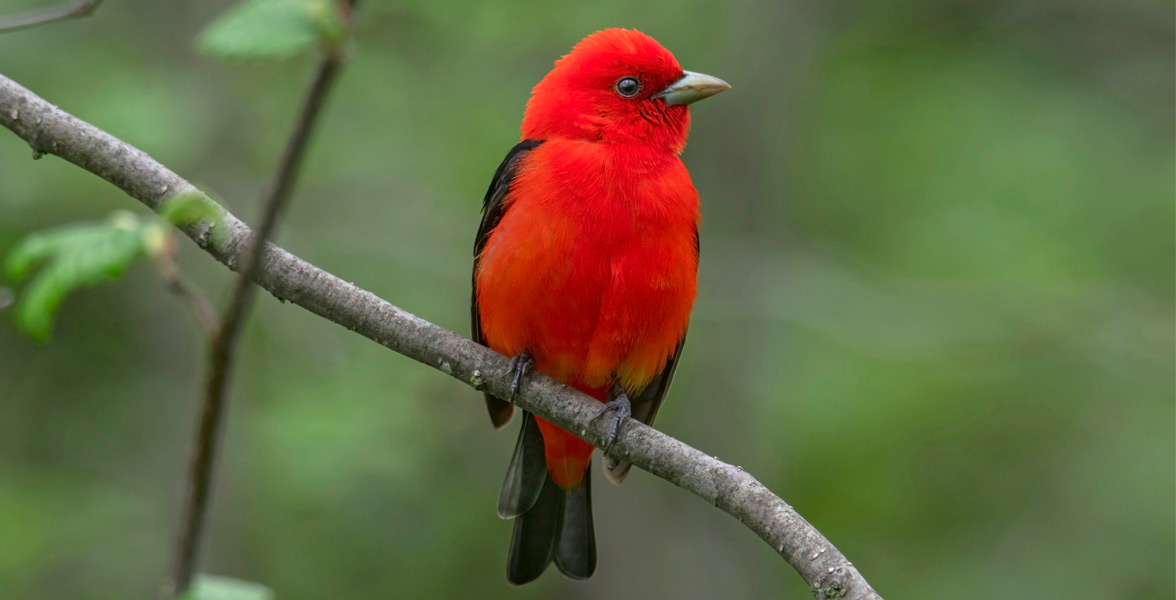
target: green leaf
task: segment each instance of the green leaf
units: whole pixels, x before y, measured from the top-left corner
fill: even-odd
[[[160,228],[156,222],[143,220],[130,213],[118,212],[105,222],[73,225],[31,234],[10,251],[5,266],[9,276],[16,280],[24,279],[38,263],[46,264],[21,295],[15,316],[18,327],[27,334],[42,341],[48,339],[56,312],[68,294],[77,289],[96,285],[119,277],[138,258],[146,253],[150,234]]]
[[[320,33],[321,38],[327,43],[337,47],[347,40],[348,28],[340,16],[339,7],[335,0],[311,0],[309,9],[312,19],[315,23]]]
[[[215,225],[219,222],[222,212],[219,206],[200,192],[191,192],[181,194],[167,200],[157,211],[160,216],[173,225],[182,226],[202,221],[206,221]]]
[[[201,574],[196,576],[188,591],[182,596],[180,600],[274,600],[275,596],[272,590],[260,584],[224,577]]]
[[[216,19],[201,35],[198,42],[201,51],[224,58],[273,59],[290,57],[311,48],[321,41],[332,42],[343,28],[333,2],[329,0],[247,0]]]

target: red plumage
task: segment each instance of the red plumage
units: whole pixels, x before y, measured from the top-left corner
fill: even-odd
[[[578,44],[534,89],[523,120],[521,145],[507,158],[487,195],[487,215],[478,239],[474,284],[474,328],[478,340],[508,357],[530,352],[536,369],[605,402],[612,387],[637,400],[656,377],[660,386],[642,420],[650,421],[666,390],[697,291],[699,199],[686,168],[678,156],[685,145],[690,120],[686,103],[727,88],[711,89],[684,97],[666,95],[687,76],[672,55],[652,38],[636,31],[615,29],[595,33]],[[535,417],[542,436],[547,474],[558,488],[569,493],[582,486],[593,448],[581,439],[540,419]]]

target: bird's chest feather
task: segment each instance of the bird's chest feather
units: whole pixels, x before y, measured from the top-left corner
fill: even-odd
[[[511,355],[530,349],[540,369],[562,380],[601,384],[619,370],[648,371],[671,352],[684,331],[696,291],[698,199],[684,167],[676,156],[649,156],[636,152],[594,149],[593,144],[549,142],[535,151],[513,184],[505,216],[491,234],[480,261],[477,276],[479,302],[486,339],[495,350]]]

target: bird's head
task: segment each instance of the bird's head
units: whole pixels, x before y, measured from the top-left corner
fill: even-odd
[[[729,89],[729,85],[718,78],[682,70],[672,54],[651,37],[635,30],[607,29],[588,36],[554,64],[554,68],[534,88],[525,113],[522,129],[524,139],[569,138],[596,142],[646,145],[678,153],[684,148],[689,126],[688,104]]]

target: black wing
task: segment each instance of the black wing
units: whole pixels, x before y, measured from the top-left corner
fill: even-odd
[[[673,354],[668,358],[664,367],[644,389],[635,398],[631,398],[632,408],[632,418],[637,420],[647,425],[651,425],[668,391],[686,340],[685,332]],[[605,461],[605,474],[607,478],[615,483],[621,483],[629,471],[631,463],[621,461],[611,467]],[[696,230],[695,234],[696,244],[696,257],[700,249],[698,234]]]
[[[488,346],[482,334],[480,322],[480,313],[477,299],[476,276],[481,254],[491,233],[501,220],[506,211],[505,200],[512,181],[517,173],[517,166],[521,157],[542,143],[538,140],[524,140],[511,149],[497,169],[484,198],[483,215],[475,240],[471,310],[471,327],[473,340]],[[509,422],[513,415],[514,405],[485,393],[485,398],[492,422],[496,428],[500,428]]]

